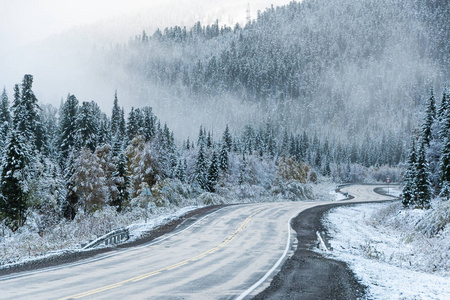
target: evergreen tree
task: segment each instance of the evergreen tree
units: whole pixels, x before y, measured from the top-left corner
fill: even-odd
[[[116,184],[117,190],[118,192],[116,197],[112,199],[111,205],[115,206],[118,212],[122,211],[124,204],[128,202],[130,195],[129,193],[130,179],[129,173],[127,165],[127,159],[123,151],[119,156],[115,171],[113,174],[114,183]]]
[[[208,165],[206,156],[203,143],[200,143],[200,146],[199,151],[197,157],[196,166],[194,176],[195,174],[195,180],[199,185],[202,189],[207,190],[208,186]]]
[[[209,130],[207,135],[206,142],[206,146],[207,148],[211,148],[213,143],[212,144],[212,139],[210,131]]]
[[[119,130],[121,119],[121,109],[118,104],[117,90],[115,93],[112,111],[111,122],[111,133],[113,136],[117,134]]]
[[[450,103],[442,114],[442,126],[440,134],[443,140],[442,154],[441,155],[440,161],[441,177],[442,187],[441,191],[440,196],[444,198],[449,199],[450,195]]]
[[[223,134],[222,140],[222,144],[225,146],[227,151],[230,152],[232,148],[232,137],[229,130],[228,124],[227,123],[225,130]]]
[[[222,144],[221,150],[219,156],[219,167],[223,172],[227,172],[228,168],[229,159],[228,156],[228,147],[226,144]]]
[[[432,195],[431,183],[429,178],[430,176],[428,168],[428,164],[426,160],[425,148],[425,144],[426,143],[422,142],[418,150],[416,168],[416,174],[414,182],[414,191],[415,191],[413,204],[414,203],[415,207],[420,208],[429,208]]]
[[[407,167],[406,171],[404,175],[404,184],[402,192],[402,202],[405,207],[409,206],[412,204],[416,191],[414,187],[414,183],[416,175],[416,163],[417,163],[415,142],[413,141],[407,163]]]
[[[63,167],[63,162],[69,157],[69,153],[74,149],[76,144],[77,126],[77,119],[79,107],[77,98],[73,95],[69,94],[66,101],[62,105],[60,112],[59,125],[59,135],[58,142],[60,154],[60,162]]]
[[[156,117],[153,115],[152,110],[150,107],[144,107],[142,110],[142,115],[143,113],[142,119],[142,123],[141,134],[143,135],[146,142],[150,141],[155,135],[156,134],[156,130],[155,125]]]
[[[429,146],[432,136],[432,126],[436,117],[436,107],[434,93],[432,89],[430,97],[427,102],[427,105],[425,113],[425,118],[424,123],[422,127],[422,142],[427,146]]]
[[[9,103],[8,97],[6,91],[6,89],[4,89],[0,100],[0,142],[1,150],[5,144],[11,125],[11,117]]]
[[[26,211],[28,207],[29,189],[28,185],[30,177],[30,173],[29,166],[31,158],[31,150],[26,141],[24,136],[20,132],[13,130],[6,148],[2,169],[0,188],[1,195],[0,202],[0,217],[5,220],[7,225],[14,231],[23,225],[26,219]]]
[[[77,148],[81,149],[81,148],[85,147],[94,152],[98,144],[99,124],[100,115],[99,114],[98,105],[94,102],[83,102],[80,108],[78,115],[76,119],[76,130]]]
[[[126,129],[127,137],[129,141],[132,141],[134,137],[138,134],[141,127],[139,123],[140,120],[139,111],[138,109],[134,109],[134,107],[132,107],[128,117],[127,125]]]
[[[75,169],[76,171],[74,149],[70,149],[65,165],[64,175],[64,179],[66,183],[67,194],[61,204],[61,210],[64,217],[68,220],[73,220],[75,217],[77,212],[79,199],[79,195],[77,191],[77,184],[74,179]]]
[[[38,101],[32,90],[33,76],[31,75],[25,75],[23,79],[21,93],[19,93],[17,84],[15,87],[15,96],[13,108],[14,110],[14,117],[13,122],[16,130],[23,134],[27,141],[30,141],[34,148],[42,151],[46,143],[44,130],[40,120],[39,112],[40,108],[37,103]]]
[[[181,182],[185,182],[186,173],[185,164],[186,166],[186,161],[185,159],[184,163],[180,160],[179,160],[175,170],[175,173],[173,177],[181,181]]]
[[[197,143],[197,146],[200,146],[205,144],[206,140],[205,134],[206,135],[203,129],[202,124],[200,127]]]
[[[215,186],[217,182],[219,175],[219,163],[216,152],[214,151],[212,155],[211,163],[209,167],[208,174],[207,191],[212,192],[216,191],[215,190]]]

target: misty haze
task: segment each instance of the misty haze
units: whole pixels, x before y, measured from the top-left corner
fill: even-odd
[[[312,297],[316,299],[444,299],[449,293],[450,191],[450,0],[385,0],[221,1],[69,0],[20,0],[4,3],[0,26],[0,148],[2,156],[0,190],[0,289],[0,299],[101,298],[278,299]]]

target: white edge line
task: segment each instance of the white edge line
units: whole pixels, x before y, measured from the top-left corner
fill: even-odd
[[[167,236],[161,239],[156,238],[156,239],[144,245],[135,247],[122,251],[116,252],[87,260],[79,262],[68,264],[64,264],[59,266],[42,269],[35,271],[25,273],[21,273],[9,276],[1,277],[0,275],[0,281],[5,281],[18,278],[30,276],[41,273],[49,272],[52,271],[76,266],[90,263],[111,257],[121,254],[140,249],[144,248],[163,241],[175,236],[189,229],[206,218],[211,216],[215,214],[226,207],[224,207],[217,210],[206,215],[194,223],[187,227],[182,230]],[[82,250],[78,252],[83,252]]]
[[[267,279],[271,274],[281,263],[284,259],[287,254],[288,250],[289,250],[291,237],[290,238],[291,232],[291,220],[300,213],[298,212],[290,218],[287,225],[288,225],[288,236],[287,240],[286,247],[282,255],[279,259],[269,271],[258,281],[236,298],[236,300],[241,300],[243,299],[251,293]]]

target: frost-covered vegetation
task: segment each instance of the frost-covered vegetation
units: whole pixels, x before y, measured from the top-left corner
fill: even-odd
[[[338,208],[330,211],[324,220],[331,238],[330,243],[333,248],[331,255],[349,263],[356,274],[365,284],[369,285],[369,297],[384,299],[443,299],[449,294],[450,258],[450,202],[437,199],[431,202],[431,208],[427,210],[415,209],[404,209],[401,203],[373,204]]]

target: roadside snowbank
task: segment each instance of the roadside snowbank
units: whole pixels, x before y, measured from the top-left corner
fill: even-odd
[[[444,220],[449,217],[450,202],[434,201],[432,209],[427,211],[417,210],[403,210],[400,202],[390,203],[368,204],[337,208],[332,210],[325,216],[323,221],[328,230],[333,251],[326,253],[334,258],[347,262],[364,284],[369,287],[369,299],[447,299],[450,294],[450,228]]]
[[[94,240],[98,237],[116,228],[127,227],[130,231],[130,242],[138,239],[148,232],[157,227],[179,218],[189,212],[203,206],[188,206],[183,208],[169,207],[167,211],[163,208],[153,208],[149,214],[148,222],[145,223],[143,217],[145,215],[143,209],[137,208],[129,212],[118,214],[113,207],[107,207],[100,211],[95,212],[92,216],[88,216],[78,215],[73,222],[62,222],[58,224],[50,230],[43,232],[41,236],[30,226],[24,226],[15,233],[7,232],[0,236],[0,268],[7,268],[34,260],[38,260],[70,252],[83,251],[81,245],[90,240]]]

